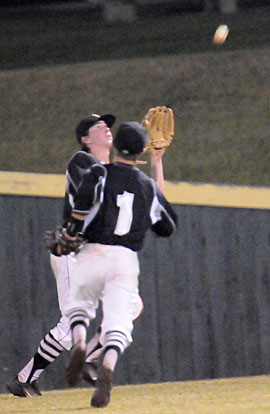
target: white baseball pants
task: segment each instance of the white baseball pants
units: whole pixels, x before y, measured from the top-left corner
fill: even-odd
[[[87,325],[90,320],[95,318],[100,298],[102,300],[103,310],[103,316],[100,343],[104,346],[118,345],[122,353],[132,341],[132,335],[134,315],[138,310],[138,287],[139,263],[137,253],[127,248],[120,246],[105,245],[94,243],[85,246],[80,253],[71,257],[69,262],[70,284],[70,298],[65,305],[64,314],[70,318],[70,323],[83,320]]]

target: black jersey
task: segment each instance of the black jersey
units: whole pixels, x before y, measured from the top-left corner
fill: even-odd
[[[89,243],[99,243],[109,245],[121,245],[136,251],[141,249],[146,231],[150,228],[159,235],[165,237],[170,236],[176,228],[177,218],[171,206],[157,187],[153,179],[150,178],[135,166],[119,162],[106,165],[94,165],[83,177],[76,197],[73,213],[87,216],[84,223],[83,232],[85,237]]]
[[[95,156],[89,153],[82,151],[78,151],[73,155],[68,164],[66,172],[66,180],[65,195],[63,213],[63,226],[65,227],[67,223],[71,216],[72,210],[74,206],[74,198],[77,194],[79,185],[82,179],[83,174],[92,166],[100,162]]]

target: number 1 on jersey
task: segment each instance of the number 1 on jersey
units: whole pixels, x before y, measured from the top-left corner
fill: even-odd
[[[119,208],[119,212],[114,234],[121,236],[122,236],[128,233],[131,227],[132,222],[133,218],[133,207],[134,195],[135,194],[124,191],[124,193],[122,194],[118,194],[117,197],[117,203],[116,203]]]

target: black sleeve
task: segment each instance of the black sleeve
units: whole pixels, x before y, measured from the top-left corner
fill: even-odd
[[[151,230],[155,232],[159,236],[163,237],[167,237],[171,236],[176,229],[178,222],[177,216],[173,209],[171,205],[166,199],[155,184],[155,193],[151,209],[151,214],[150,212],[152,223]]]
[[[74,201],[78,191],[78,189],[84,173],[93,165],[99,162],[99,160],[91,154],[81,151],[77,151],[72,157],[69,162],[67,166],[66,175],[66,187],[64,204],[63,211],[63,225],[65,228],[70,216],[71,218],[72,209],[74,206]]]
[[[82,179],[82,177],[86,170],[88,169],[95,164],[99,162],[97,158],[92,155],[82,151],[78,151],[80,152],[75,153],[68,163],[66,175],[67,175],[67,180],[69,184],[72,188],[72,191],[70,188],[70,190],[73,194],[77,193],[78,189],[78,187]]]
[[[75,198],[75,204],[72,213],[83,215],[89,214],[91,208],[97,203],[102,203],[103,199],[104,189],[107,173],[106,169],[103,165],[99,164],[94,164],[83,176],[81,182],[78,188],[78,192]]]

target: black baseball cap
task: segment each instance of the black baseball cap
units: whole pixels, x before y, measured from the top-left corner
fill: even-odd
[[[147,144],[148,138],[148,134],[145,128],[139,123],[135,121],[132,121],[121,124],[116,133],[114,140],[114,145],[117,150],[121,153],[126,154],[133,154],[135,155],[141,153]]]
[[[117,118],[114,115],[110,114],[106,114],[101,116],[96,114],[93,114],[88,117],[82,119],[77,126],[75,130],[76,134],[77,141],[81,144],[81,139],[82,137],[87,135],[88,133],[89,128],[90,128],[96,123],[99,121],[104,121],[109,128],[111,128]]]

